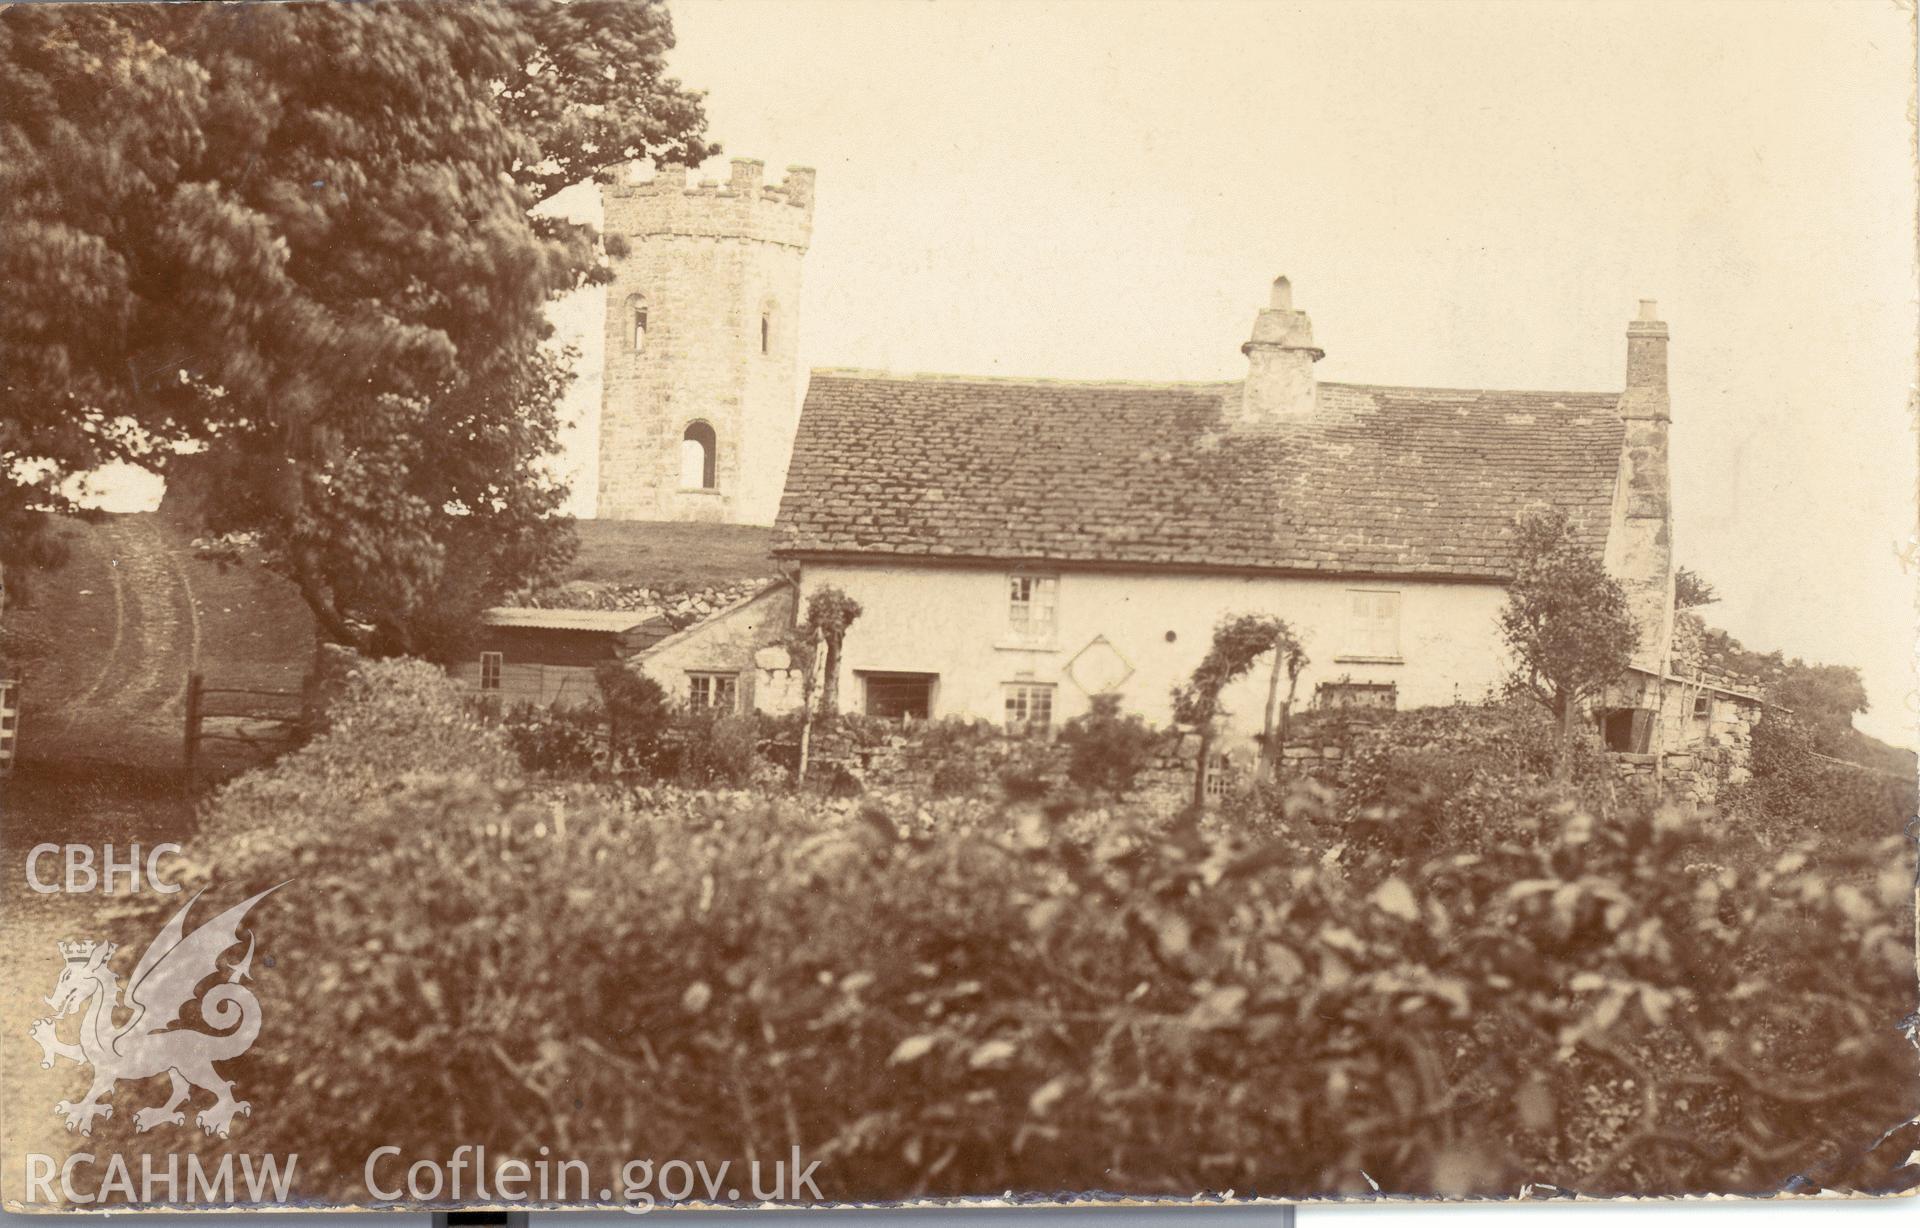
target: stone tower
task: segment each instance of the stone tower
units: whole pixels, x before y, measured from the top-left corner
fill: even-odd
[[[728,183],[689,184],[685,168],[665,167],[646,182],[619,182],[603,187],[604,233],[624,239],[630,251],[613,262],[614,279],[606,290],[606,326],[597,510],[599,518],[771,524],[778,508],[798,413],[797,326],[802,259],[810,241],[815,171],[794,166],[778,186],[762,184],[762,162],[735,158]]]

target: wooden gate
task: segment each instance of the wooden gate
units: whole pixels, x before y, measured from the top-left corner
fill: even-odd
[[[187,791],[196,791],[205,762],[206,742],[215,741],[247,747],[268,754],[290,750],[305,738],[304,694],[298,690],[207,686],[201,673],[189,674],[186,702],[183,753]],[[209,721],[218,722],[210,729]]]

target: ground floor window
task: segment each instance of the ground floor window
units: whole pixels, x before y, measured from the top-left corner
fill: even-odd
[[[482,691],[496,691],[500,689],[503,658],[502,652],[481,652],[480,657],[480,665],[479,686]]]
[[[926,720],[931,717],[933,692],[939,676],[932,674],[885,672],[863,672],[858,675],[863,689],[863,707],[866,715],[896,721]]]
[[[1009,734],[1045,734],[1051,727],[1055,686],[1048,684],[1016,683],[1006,685],[1004,690],[1005,724]]]
[[[729,712],[736,711],[738,697],[737,674],[720,672],[694,672],[689,675],[690,685],[689,700],[692,707],[706,709],[716,709]]]

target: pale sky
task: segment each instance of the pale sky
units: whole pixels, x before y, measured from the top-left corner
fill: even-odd
[[[1705,614],[1753,647],[1862,667],[1874,702],[1863,729],[1914,746],[1914,581],[1899,558],[1915,539],[1916,446],[1908,405],[1915,367],[1914,172],[1910,154],[1913,17],[1895,3],[1215,3],[677,0],[675,72],[706,92],[712,133],[732,155],[818,167],[818,204],[800,317],[802,365],[1150,380],[1240,378],[1240,349],[1273,276],[1286,272],[1324,350],[1323,381],[1605,391],[1622,386],[1626,327],[1640,297],[1657,299],[1670,326],[1677,557],[1716,582],[1724,600]],[[566,460],[583,514],[592,510],[600,304],[589,298],[556,311],[561,330],[589,351],[570,404],[579,423]],[[590,192],[570,201],[598,220]]]

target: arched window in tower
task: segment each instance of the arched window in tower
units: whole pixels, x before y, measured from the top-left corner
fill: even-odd
[[[635,353],[644,351],[648,326],[648,307],[644,296],[637,294],[629,296],[627,302],[630,349]]]
[[[770,349],[773,313],[773,304],[768,304],[763,307],[760,319],[760,350],[763,355],[770,354]]]
[[[694,421],[685,428],[681,448],[681,487],[693,489],[715,489],[715,469],[717,443],[714,429],[705,421]]]

